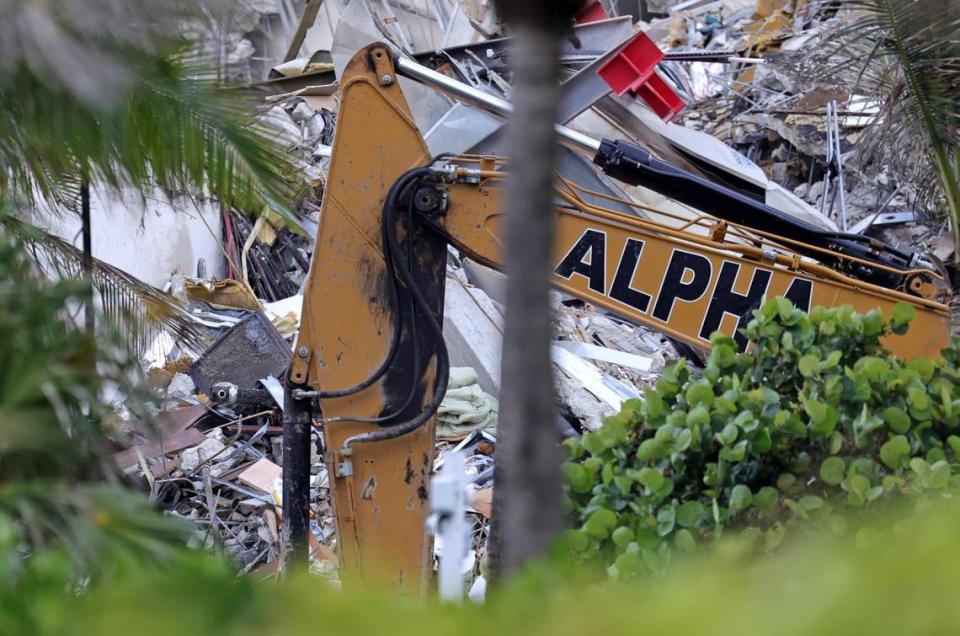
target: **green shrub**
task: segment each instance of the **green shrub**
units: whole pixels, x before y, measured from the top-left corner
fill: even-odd
[[[745,333],[754,346],[740,354],[733,339],[715,333],[704,372],[695,375],[684,361],[668,368],[643,400],[630,401],[599,430],[566,442],[571,459],[564,466],[576,528],[570,532],[570,543],[581,557],[602,559],[612,577],[662,570],[677,551],[686,552],[732,528],[747,530],[759,550],[774,550],[791,527],[853,533],[847,521],[881,500],[924,493],[939,494],[958,481],[960,404],[955,387],[960,381],[957,349],[945,350],[943,360],[902,360],[890,354],[880,342],[890,333],[905,334],[914,309],[908,304],[897,305],[889,322],[877,311],[859,314],[849,307],[813,309],[808,315],[780,297],[757,310]],[[870,529],[860,529],[855,536],[859,543],[870,541]]]
[[[29,571],[12,583],[0,576],[0,634],[39,636],[164,636],[206,634],[221,636],[291,636],[321,633],[373,636],[488,636],[492,634],[579,636],[600,631],[608,635],[645,633],[684,634],[709,633],[713,636],[863,634],[872,636],[939,635],[960,633],[960,613],[956,608],[956,582],[960,577],[960,509],[950,501],[892,524],[884,512],[869,522],[878,528],[891,528],[869,550],[854,549],[844,537],[800,538],[769,556],[757,559],[741,546],[742,537],[732,533],[670,568],[662,578],[604,582],[581,578],[585,568],[554,562],[539,563],[515,579],[490,588],[486,605],[441,605],[430,599],[423,603],[385,591],[364,591],[348,585],[335,591],[313,575],[292,573],[280,581],[253,582],[205,553],[186,554],[163,569],[147,563],[141,569],[125,569],[92,585],[82,594],[64,586],[56,567],[49,573],[51,554],[38,554],[25,565]]]

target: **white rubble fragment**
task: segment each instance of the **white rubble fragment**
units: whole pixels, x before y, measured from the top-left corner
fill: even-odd
[[[215,456],[226,448],[222,442],[214,437],[211,437],[206,440],[197,446],[186,449],[180,453],[180,470],[184,472],[191,472],[197,468],[201,463]]]
[[[173,337],[168,332],[160,332],[143,355],[142,362],[143,368],[149,369],[155,367],[163,367],[167,362],[172,351],[176,348],[177,344]]]
[[[325,124],[322,116],[315,113],[305,122],[305,132],[308,141],[312,143],[320,139],[324,132],[325,128]]]
[[[646,357],[652,360],[651,367],[645,375],[659,374],[663,367],[677,360],[679,356],[673,346],[660,334],[639,326],[628,326],[607,316],[596,314],[588,317],[585,329],[590,335],[598,337],[604,345],[613,349]]]
[[[455,366],[472,367],[477,373],[479,386],[485,391],[493,395],[499,395],[502,333],[502,317],[497,308],[485,293],[478,288],[467,285],[449,275],[446,279],[443,335],[449,351],[451,364]]]
[[[577,382],[614,411],[621,409],[623,400],[617,392],[612,389],[604,382],[602,372],[594,365],[563,348],[554,346],[551,350],[552,361],[565,373],[576,380]]]
[[[565,349],[576,355],[586,359],[607,362],[621,366],[625,366],[645,372],[650,371],[653,364],[653,358],[642,356],[613,349],[576,341],[553,341],[553,346]]]
[[[477,576],[470,588],[468,594],[468,598],[473,602],[479,604],[484,602],[487,584],[485,577],[482,574]]]
[[[238,11],[243,11],[260,14],[277,14],[281,11],[282,0],[238,0]]]
[[[171,380],[167,388],[167,396],[173,398],[183,398],[191,396],[196,391],[196,386],[192,378],[188,375],[181,373],[176,373]]]
[[[229,65],[237,65],[248,61],[255,53],[256,49],[253,43],[248,38],[241,38],[232,49],[227,53],[226,62]]]
[[[303,171],[308,181],[317,182],[323,182],[325,178],[327,171],[324,166],[316,165],[303,166]]]
[[[301,75],[309,62],[309,58],[298,58],[282,63],[272,67],[272,70],[280,74],[285,77],[292,77]]]
[[[260,121],[278,132],[278,142],[290,145],[299,145],[302,138],[301,132],[298,126],[293,122],[288,114],[280,106],[274,106],[261,116]]]
[[[307,104],[302,101],[296,104],[290,114],[290,116],[294,122],[301,124],[314,117],[315,113]]]

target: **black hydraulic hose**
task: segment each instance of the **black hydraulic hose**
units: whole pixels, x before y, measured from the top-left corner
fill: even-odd
[[[840,253],[896,269],[910,267],[909,256],[883,245],[883,252],[873,253],[878,248],[860,236],[826,231],[725,187],[715,184],[658,159],[637,145],[620,140],[604,140],[593,160],[605,173],[625,183],[643,186],[719,218],[770,234],[783,236],[827,250],[811,250],[798,245],[795,249],[821,261],[841,263]],[[857,266],[860,275],[889,287],[896,287],[903,276],[861,264]]]
[[[403,423],[372,432],[355,435],[348,438],[343,442],[341,450],[345,455],[349,455],[349,447],[356,443],[367,443],[392,439],[414,431],[425,423],[436,412],[446,393],[449,381],[449,358],[442,332],[442,327],[433,312],[432,308],[420,289],[403,259],[398,259],[395,264],[401,279],[406,285],[424,316],[430,329],[434,333],[437,346],[436,387],[431,401],[418,415]],[[395,231],[395,206],[385,206],[384,211],[385,216],[384,221],[385,226],[391,229],[387,236],[391,254],[396,255],[400,251]],[[406,182],[424,175],[425,168],[410,171],[404,174],[397,183]]]
[[[393,245],[388,239],[391,234],[387,229],[386,223],[382,223],[381,234],[391,296],[396,311],[394,319],[394,328],[388,353],[375,371],[368,377],[356,385],[343,389],[317,391],[317,398],[332,398],[349,396],[369,387],[379,380],[389,368],[397,354],[401,337],[402,323],[400,312],[400,303],[392,255]],[[396,206],[400,193],[409,182],[429,174],[430,168],[424,167],[411,170],[404,174],[391,186],[384,204],[384,210],[391,210]]]
[[[404,412],[413,400],[416,394],[417,382],[411,382],[410,388],[403,403],[392,412],[385,415],[373,417],[340,416],[327,419],[326,423],[350,422],[376,424],[394,419]],[[416,319],[417,309],[412,298],[407,298],[409,301],[410,325],[412,336],[413,355],[414,361],[411,377],[418,378],[420,374],[420,353]],[[408,238],[407,243],[407,252],[408,268],[412,262],[412,242],[410,235],[412,224],[412,216],[413,200],[411,196],[408,204],[407,225]],[[390,258],[390,252],[385,239],[384,244],[384,258]],[[383,227],[387,227],[386,213],[384,209],[383,216]],[[392,262],[389,267],[392,273]],[[392,284],[396,287],[396,281]]]

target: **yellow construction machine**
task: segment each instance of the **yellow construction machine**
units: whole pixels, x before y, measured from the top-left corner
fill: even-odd
[[[284,514],[286,531],[296,550],[304,550],[308,525],[309,443],[312,427],[320,427],[337,521],[338,552],[344,584],[387,584],[414,595],[423,594],[432,574],[432,544],[425,525],[434,448],[432,418],[447,387],[449,363],[441,332],[448,243],[479,262],[495,268],[502,263],[501,217],[504,159],[490,156],[431,156],[404,97],[398,74],[504,115],[509,105],[392,53],[385,44],[374,44],[356,53],[340,78],[340,107],[318,233],[305,292],[301,329],[289,375],[284,424]],[[589,155],[604,173],[621,181],[650,188],[703,213],[687,220],[646,207],[633,216],[595,203],[605,196],[559,178],[556,188],[555,286],[563,292],[703,350],[715,329],[734,336],[765,297],[786,296],[798,307],[850,305],[863,312],[877,307],[887,316],[895,303],[905,300],[917,309],[909,334],[890,338],[888,347],[903,356],[936,356],[948,341],[948,287],[941,269],[926,259],[861,236],[828,232],[665,163],[625,141],[597,141],[558,125],[561,142]],[[618,207],[639,208],[630,201],[616,200]]]

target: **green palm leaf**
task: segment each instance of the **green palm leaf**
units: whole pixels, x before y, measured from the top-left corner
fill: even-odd
[[[68,278],[52,281],[40,275],[26,253],[28,229],[15,236],[4,230],[0,232],[0,560],[9,566],[22,558],[23,552],[33,552],[52,545],[68,550],[78,572],[89,574],[108,561],[106,555],[121,553],[140,559],[165,560],[182,544],[191,527],[155,512],[146,498],[123,487],[111,456],[110,435],[102,420],[112,412],[112,406],[103,403],[103,388],[108,381],[136,401],[142,398],[130,380],[138,369],[119,342],[102,335],[96,337],[71,324],[67,317],[70,307],[87,296],[89,284]]]
[[[186,311],[174,297],[95,257],[92,261],[91,282],[99,297],[100,306],[112,329],[125,333],[127,342],[141,355],[161,333],[165,333],[183,349],[197,355],[209,344]],[[24,245],[36,265],[52,279],[80,279],[86,276],[83,253],[79,249],[62,239],[12,217],[0,215],[0,226],[6,229]]]
[[[843,0],[839,5],[842,16],[852,17],[826,36],[827,47],[818,56],[829,58],[827,75],[854,94],[866,94],[877,98],[883,106],[880,117],[865,135],[861,155],[864,161],[891,166],[919,196],[919,203],[951,222],[955,244],[960,245],[960,79],[960,3],[941,0]]]
[[[226,204],[259,213],[264,206],[286,215],[304,189],[298,166],[267,129],[254,123],[256,104],[251,93],[220,88],[176,34],[180,25],[191,16],[187,8],[190,3],[100,0],[0,0],[0,192],[56,196],[66,183],[78,178],[139,185],[154,182],[173,190],[211,193]]]

